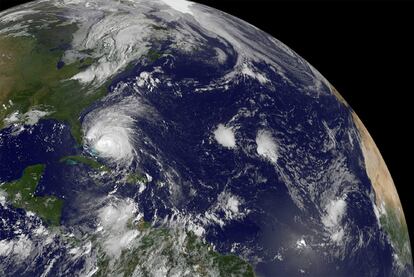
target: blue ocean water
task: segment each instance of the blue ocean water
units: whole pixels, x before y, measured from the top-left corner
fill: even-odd
[[[149,64],[138,63],[133,69],[118,76],[108,88],[110,93],[121,82],[128,84],[142,71],[161,65],[164,71],[157,76],[162,80],[168,79],[176,84],[187,80],[183,86],[169,86],[163,81],[155,90],[142,92],[146,100],[159,114],[163,121],[161,125],[157,121],[141,120],[136,123],[137,132],[151,140],[156,147],[141,145],[142,160],[137,166],[155,179],[139,196],[136,187],[127,186],[119,188],[118,195],[135,198],[146,221],[172,216],[175,208],[184,214],[205,214],[215,203],[221,192],[226,191],[243,199],[242,207],[250,211],[246,217],[229,222],[223,227],[218,224],[206,226],[206,240],[222,253],[234,252],[255,264],[256,274],[270,276],[278,274],[293,276],[302,274],[299,270],[325,275],[346,276],[355,275],[383,276],[392,268],[392,249],[379,229],[370,198],[372,186],[365,172],[361,149],[351,142],[357,139],[349,108],[341,104],[325,87],[317,100],[313,94],[306,94],[295,86],[284,82],[281,76],[268,70],[266,64],[255,64],[266,72],[275,87],[269,88],[255,80],[241,80],[225,89],[221,87],[204,93],[195,92],[196,87],[206,87],[216,76],[222,76],[232,68],[237,58],[230,58],[227,64],[221,66],[205,63],[214,53],[202,52],[197,58],[174,53],[174,63],[165,56]],[[62,217],[63,226],[81,225],[93,228],[95,222],[89,219],[81,203],[93,198],[107,195],[112,188],[114,180],[109,178],[106,185],[98,185],[89,178],[90,168],[80,164],[74,166],[58,161],[65,156],[83,153],[70,134],[69,126],[52,120],[42,120],[38,123],[14,135],[12,127],[0,131],[0,182],[6,182],[18,179],[27,166],[40,163],[46,164],[46,169],[37,189],[37,195],[55,195],[65,200]],[[335,161],[339,151],[345,159],[345,165],[355,178],[352,184],[342,183],[343,187],[352,186],[356,188],[346,195],[349,235],[362,238],[365,242],[358,246],[355,239],[347,245],[349,254],[340,258],[327,257],[323,246],[316,250],[305,249],[298,253],[293,246],[303,237],[316,249],[317,245],[326,242],[325,230],[318,223],[320,211],[315,203],[323,201],[324,192],[334,185],[335,177],[323,178],[319,174],[330,174],[327,170]],[[280,156],[277,167],[254,156],[255,147],[252,143],[259,129],[269,129],[281,144],[290,145],[289,153]],[[248,111],[250,115],[237,118],[237,136],[245,145],[243,149],[230,150],[211,142],[210,134],[217,124],[228,122],[242,111]],[[149,157],[154,154],[161,154],[164,163],[169,164],[178,174],[175,180],[179,189],[175,198],[167,187],[156,184],[164,175]],[[0,210],[0,214],[12,223],[22,218],[23,211]],[[314,200],[299,187],[312,179],[317,183]],[[327,151],[327,127],[334,131],[335,151]],[[290,191],[293,187],[306,209],[299,209]],[[13,232],[1,228],[0,239],[12,237]],[[300,166],[302,176],[293,175],[292,164]],[[284,263],[273,257],[283,251]],[[223,49],[232,57],[232,49]],[[218,216],[225,217],[224,212],[218,212]],[[125,89],[126,94],[135,92]],[[305,163],[311,157],[315,160]]]

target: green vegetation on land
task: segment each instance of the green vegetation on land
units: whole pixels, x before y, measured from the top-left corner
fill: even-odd
[[[391,209],[386,209],[386,213],[380,216],[380,221],[381,225],[386,233],[388,234],[392,245],[396,252],[401,262],[405,265],[412,264],[412,257],[411,252],[409,235],[407,226],[404,221],[403,225],[398,219],[398,216],[396,212]]]
[[[151,49],[150,49],[147,54],[148,55],[146,55],[150,62],[155,62],[157,60],[162,57],[162,53],[159,52],[155,50]]]
[[[52,29],[37,30],[34,37],[14,37],[0,36],[0,128],[2,128],[6,117],[14,112],[18,111],[23,114],[33,108],[41,106],[50,107],[52,113],[48,117],[68,123],[75,139],[80,143],[82,135],[79,119],[80,113],[94,102],[105,95],[106,91],[105,86],[97,89],[82,86],[78,81],[69,79],[82,71],[94,61],[90,58],[80,59],[74,63],[65,65],[58,70],[57,65],[64,53],[62,45],[70,44],[72,38],[71,34],[77,29],[75,25],[63,25]],[[8,106],[5,110],[3,105]]]
[[[152,29],[159,31],[167,31],[168,29],[169,28],[162,26],[153,24],[151,25]]]
[[[69,165],[75,165],[80,163],[83,164],[87,165],[92,168],[96,170],[103,171],[109,171],[109,169],[108,168],[97,161],[91,158],[90,158],[83,156],[78,155],[74,156],[67,156],[60,159],[60,162],[64,162]]]
[[[148,181],[146,176],[138,172],[135,172],[128,175],[127,178],[126,182],[130,184],[146,184]]]
[[[142,276],[152,276],[152,273],[158,269],[163,264],[165,275],[184,274],[185,271],[185,276],[209,276],[213,275],[222,276],[227,276],[250,277],[255,276],[252,266],[240,258],[234,255],[223,255],[215,251],[192,232],[186,232],[182,230],[163,227],[153,227],[149,224],[141,221],[134,226],[141,232],[130,244],[128,248],[122,251],[120,257],[114,259],[109,256],[101,248],[97,265],[99,269],[95,276],[107,276],[111,275],[124,276],[132,276],[132,273],[138,273]]]
[[[40,164],[38,165],[30,166],[25,169],[21,178],[15,181],[1,185],[0,189],[6,192],[8,201],[15,207],[30,211],[36,214],[46,222],[47,224],[56,226],[60,224],[61,212],[63,205],[63,200],[60,199],[54,196],[35,196],[35,191],[40,179],[44,172],[45,166],[46,165]]]

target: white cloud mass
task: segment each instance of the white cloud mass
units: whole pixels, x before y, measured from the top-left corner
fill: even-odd
[[[232,148],[236,147],[236,143],[234,131],[230,128],[223,125],[224,124],[219,124],[214,132],[214,135],[217,142],[223,146],[228,148]]]

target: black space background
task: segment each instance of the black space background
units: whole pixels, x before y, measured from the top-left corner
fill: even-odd
[[[414,241],[414,207],[411,190],[412,180],[414,174],[412,145],[413,113],[414,107],[411,98],[414,88],[413,79],[414,45],[413,39],[414,15],[414,6],[407,2],[379,2],[369,1],[363,2],[323,1],[319,2],[307,1],[219,0],[196,1],[219,9],[241,18],[276,37],[302,56],[323,74],[338,90],[361,118],[378,146],[390,170],[395,182],[402,202],[409,227],[411,240]],[[1,10],[26,1],[16,1],[0,0]]]

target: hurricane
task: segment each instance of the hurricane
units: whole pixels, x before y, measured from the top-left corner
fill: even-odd
[[[93,154],[117,164],[127,166],[132,162],[136,153],[134,142],[134,126],[135,120],[129,110],[128,112],[128,107],[121,104],[119,104],[95,111],[88,115],[84,122],[85,142],[85,147]]]
[[[395,185],[377,147],[355,112],[328,80],[297,53],[275,38],[240,19],[207,6],[181,0],[38,0],[0,12],[0,276],[150,276],[215,276],[413,276],[413,263],[407,224]]]

